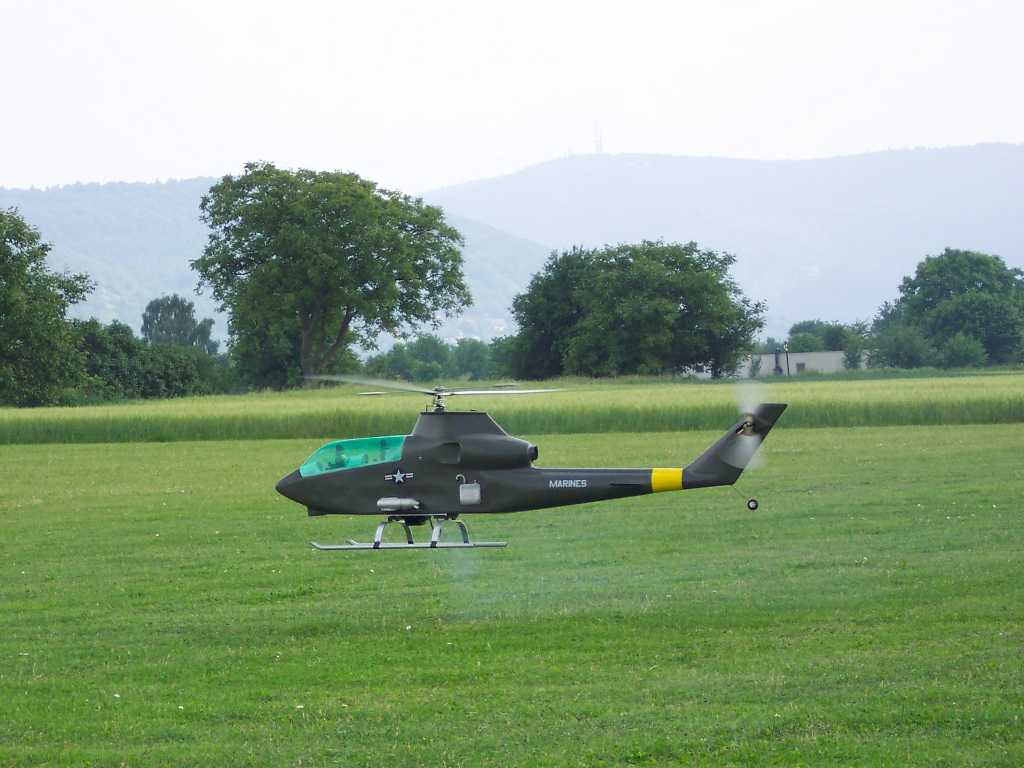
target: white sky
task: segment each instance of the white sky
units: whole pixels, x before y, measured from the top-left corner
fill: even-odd
[[[579,2],[317,2],[310,0],[219,2],[0,0],[0,187],[43,186],[78,181],[149,180],[236,172],[246,160],[269,159],[285,167],[345,168],[409,193],[501,173],[568,153],[593,152],[598,125],[606,151],[772,158],[816,157],[890,148],[1024,141],[1024,2],[915,0],[861,1]]]

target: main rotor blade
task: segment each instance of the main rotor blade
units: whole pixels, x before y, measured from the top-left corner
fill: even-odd
[[[313,375],[304,377],[309,380],[330,381],[383,389],[389,389],[414,392],[435,396],[436,390],[419,387],[406,382],[342,375]]]
[[[558,388],[546,388],[542,389],[519,389],[515,390],[509,389],[466,389],[444,390],[439,391],[445,396],[468,395],[511,395],[526,394],[545,393],[563,391]]]

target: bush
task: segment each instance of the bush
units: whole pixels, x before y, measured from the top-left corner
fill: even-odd
[[[801,332],[792,335],[789,339],[788,344],[790,352],[812,352],[821,351],[825,349],[824,339],[816,334],[805,332]]]
[[[941,368],[980,367],[986,364],[988,357],[985,347],[979,340],[962,332],[958,332],[946,341],[940,350],[938,362]]]
[[[86,321],[72,321],[79,349],[85,360],[85,375],[65,397],[65,402],[74,403],[126,399],[171,397],[232,391],[235,387],[233,371],[228,365],[226,356],[211,356],[204,349],[164,344],[150,345],[137,338],[129,326],[115,321],[106,326],[93,319]]]
[[[844,351],[844,367],[848,370],[853,370],[861,368],[866,345],[865,340],[862,336],[854,333],[849,333],[846,339]]]
[[[871,365],[875,367],[915,368],[932,364],[936,357],[935,352],[921,332],[912,326],[895,324],[886,328],[875,336],[875,348],[871,354]]]

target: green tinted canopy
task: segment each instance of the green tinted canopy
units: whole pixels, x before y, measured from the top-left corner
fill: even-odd
[[[333,441],[326,444],[313,453],[299,468],[299,472],[302,477],[310,477],[326,472],[330,472],[389,462],[396,462],[400,460],[406,436],[395,436],[375,437]]]

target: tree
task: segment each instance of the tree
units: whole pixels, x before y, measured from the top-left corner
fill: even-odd
[[[464,376],[472,380],[484,379],[491,375],[491,351],[489,345],[477,339],[467,338],[459,338],[456,343],[452,357],[452,369],[456,376]]]
[[[794,352],[813,352],[825,350],[823,339],[816,334],[807,332],[800,332],[790,335],[788,342],[789,351]]]
[[[849,328],[841,323],[834,322],[827,324],[822,334],[823,349],[827,351],[841,351],[845,348],[849,332]]]
[[[866,321],[856,321],[847,327],[847,331],[843,350],[844,354],[844,367],[849,370],[854,370],[862,367],[865,352],[868,345],[869,328]]]
[[[941,348],[958,332],[982,342],[990,362],[1007,362],[1012,360],[1024,337],[1024,273],[1019,269],[1009,268],[999,256],[948,248],[940,255],[927,257],[917,265],[914,276],[905,277],[899,288],[900,296],[895,302],[885,304],[880,311],[878,325],[902,323],[915,327],[928,338],[934,346]]]
[[[500,378],[519,376],[521,371],[528,370],[534,370],[525,356],[523,341],[520,333],[494,338],[490,343],[491,371],[490,375]]]
[[[453,355],[451,347],[435,334],[420,334],[407,345],[407,350],[411,363],[411,376],[414,381],[440,383],[440,379],[451,375]]]
[[[760,354],[765,354],[774,353],[777,349],[781,349],[783,342],[778,340],[771,336],[768,336],[764,341],[760,341],[755,344],[755,351]]]
[[[942,302],[924,319],[923,326],[927,333],[940,347],[957,335],[962,335],[981,344],[986,357],[998,362],[1010,362],[1024,337],[1024,319],[1021,300],[977,291],[969,291]]]
[[[80,348],[84,355],[84,364],[87,377],[78,388],[88,400],[98,401],[141,397],[141,374],[139,360],[142,346],[130,327],[116,320],[105,326],[93,317],[86,321],[73,321]]]
[[[415,199],[381,187],[352,173],[281,170],[269,163],[249,163],[241,176],[224,176],[201,201],[202,218],[212,229],[203,255],[191,264],[200,276],[200,287],[209,286],[222,308],[230,312],[229,330],[241,364],[258,383],[282,384],[325,371],[339,364],[353,344],[372,349],[380,331],[400,335],[417,323],[434,323],[439,313],[454,314],[471,301],[462,274],[461,235],[445,222],[442,210]]]
[[[84,360],[86,377],[76,388],[77,399],[85,401],[96,401],[143,398],[159,398],[228,391],[234,386],[225,356],[214,356],[199,348],[172,344],[150,344],[136,337],[129,326],[115,321],[106,326],[94,319],[72,322]]]
[[[210,339],[214,320],[207,318],[198,322],[195,313],[194,303],[176,294],[156,298],[149,302],[143,314],[141,332],[144,339],[151,344],[167,344],[200,349],[211,355],[216,355],[219,343]]]
[[[585,296],[580,295],[579,288],[589,271],[593,270],[594,252],[575,248],[560,254],[552,252],[541,271],[533,276],[526,290],[514,298],[511,310],[520,331],[515,336],[514,353],[507,361],[513,365],[513,375],[534,379],[550,378],[561,374],[571,332],[585,314]],[[502,351],[512,353],[514,347],[506,346]]]
[[[701,249],[694,243],[683,244],[646,241],[595,250],[576,249],[550,257],[543,271],[532,280],[526,292],[515,298],[512,311],[520,328],[515,358],[523,365],[515,375],[534,379],[566,373],[603,376],[624,373],[662,373],[703,365],[717,377],[734,368],[753,344],[753,335],[762,325],[763,304],[748,301],[727,273],[735,259],[730,255]]]
[[[791,327],[789,333],[789,342],[790,350],[796,352],[829,351],[839,351],[845,348],[846,338],[848,331],[847,327],[837,322],[827,322],[818,319],[797,322]]]
[[[372,375],[411,381],[440,383],[442,378],[453,378],[457,375],[454,371],[454,352],[451,346],[434,334],[421,334],[409,343],[398,342],[387,352],[370,358],[366,365],[366,371]]]
[[[818,319],[800,321],[793,324],[789,330],[789,337],[791,338],[796,335],[801,334],[811,334],[819,337],[823,337],[825,331],[830,324]]]
[[[875,335],[874,343],[875,347],[872,351],[871,358],[872,366],[904,368],[916,368],[932,364],[935,359],[935,352],[924,335],[914,326],[903,324],[893,324]]]
[[[24,221],[15,209],[0,212],[0,402],[18,405],[41,405],[57,402],[63,388],[72,384],[82,375],[81,356],[66,318],[67,308],[84,299],[93,286],[86,274],[54,273],[46,268],[46,259],[51,246],[41,241],[40,233]]]
[[[976,339],[962,332],[958,332],[948,339],[939,351],[939,364],[945,368],[972,367],[980,367],[986,364],[987,356],[984,345]]]

